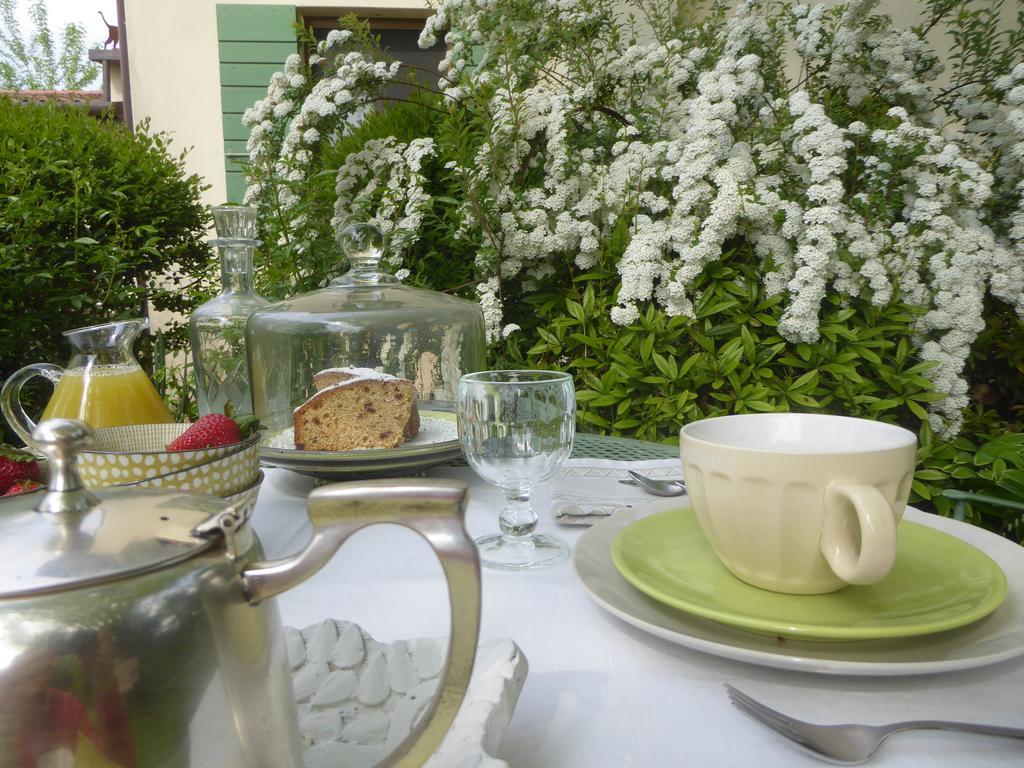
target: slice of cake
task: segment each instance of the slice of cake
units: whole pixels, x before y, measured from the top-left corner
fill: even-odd
[[[416,435],[419,429],[419,419],[413,382],[366,368],[332,368],[314,374],[314,382],[319,391],[294,411],[293,418],[295,448],[300,450],[321,451],[342,451],[370,448],[394,448]]]
[[[339,367],[322,370],[314,374],[313,381],[318,391],[335,384],[355,378],[378,378],[395,379],[397,378],[368,368],[346,367]]]

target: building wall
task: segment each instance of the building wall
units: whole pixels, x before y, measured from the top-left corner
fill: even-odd
[[[291,6],[304,15],[326,16],[351,12],[379,16],[426,15],[427,0],[375,0],[371,2],[313,2],[305,0],[129,0],[125,3],[133,114],[137,124],[148,117],[152,129],[170,133],[173,148],[178,151],[189,150],[186,159],[187,169],[202,176],[210,186],[202,200],[209,205],[220,204],[227,200],[218,39],[217,5],[261,4]]]

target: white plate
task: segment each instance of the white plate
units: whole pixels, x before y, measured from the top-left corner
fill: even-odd
[[[880,676],[925,674],[967,669],[991,664],[1024,654],[1024,547],[975,526],[908,508],[904,518],[942,531],[966,541],[993,558],[1006,574],[1010,593],[1005,601],[992,615],[968,627],[918,638],[848,642],[832,641],[821,642],[785,640],[735,629],[664,606],[633,588],[616,570],[610,558],[610,547],[617,533],[633,522],[654,513],[678,507],[685,497],[658,501],[619,513],[602,521],[583,534],[575,546],[573,562],[578,577],[594,601],[627,623],[677,644],[711,654],[758,665],[825,674]]]
[[[323,479],[344,479],[352,477],[383,476],[417,471],[459,458],[461,454],[455,414],[441,411],[420,410],[420,431],[417,436],[396,448],[361,449],[341,452],[294,450],[292,430],[288,429],[266,437],[260,449],[260,460],[265,465],[283,468]]]

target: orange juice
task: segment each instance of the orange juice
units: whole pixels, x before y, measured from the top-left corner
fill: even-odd
[[[95,428],[140,424],[170,423],[174,421],[145,372],[136,365],[111,365],[69,369],[63,373],[43,414],[43,420],[54,417],[79,418]]]

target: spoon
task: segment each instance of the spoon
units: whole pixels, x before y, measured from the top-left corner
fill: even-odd
[[[643,475],[630,469],[627,472],[633,480],[620,480],[621,483],[635,485],[653,495],[671,497],[686,494],[686,489],[685,484],[679,481],[669,481],[657,480]]]

